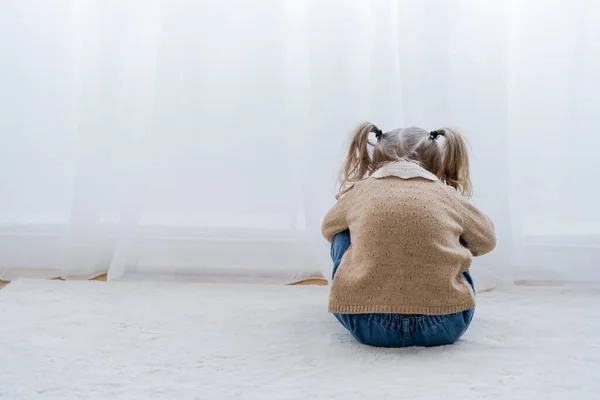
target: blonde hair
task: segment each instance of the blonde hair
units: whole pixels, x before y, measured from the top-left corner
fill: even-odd
[[[379,168],[386,163],[402,160],[414,162],[434,174],[444,183],[455,188],[464,195],[470,197],[472,193],[472,187],[470,176],[467,141],[457,130],[443,128],[430,132],[418,127],[399,129],[384,133],[372,123],[362,123],[351,134],[349,150],[339,176],[340,189],[335,198],[338,198],[351,189],[356,182],[368,178]],[[444,142],[440,145],[437,140],[439,136],[444,137]],[[370,138],[370,133],[375,133],[375,141]]]

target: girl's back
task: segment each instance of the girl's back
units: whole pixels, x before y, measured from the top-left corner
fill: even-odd
[[[329,311],[335,313],[350,313],[360,304],[360,313],[435,314],[447,314],[462,311],[474,306],[474,292],[460,274],[470,267],[472,256],[471,251],[460,243],[461,236],[478,254],[490,251],[495,245],[494,230],[490,220],[441,182],[418,177],[405,180],[394,175],[380,178],[369,178],[355,185],[326,216],[323,225],[323,235],[330,240],[337,233],[349,228],[352,239],[352,245],[345,254],[331,288]]]

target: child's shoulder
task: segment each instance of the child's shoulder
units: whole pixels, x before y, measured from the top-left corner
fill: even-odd
[[[474,207],[473,201],[468,197],[464,195],[457,189],[442,182],[438,182],[437,186],[440,193],[446,200],[456,208],[462,210],[469,209]]]

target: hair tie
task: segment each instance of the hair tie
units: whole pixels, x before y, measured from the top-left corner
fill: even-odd
[[[383,134],[382,130],[376,127],[373,127],[372,130],[375,134],[377,140],[381,140],[380,139]]]
[[[430,139],[432,140],[436,140],[438,136],[445,136],[445,134],[444,130],[434,130],[430,132]]]

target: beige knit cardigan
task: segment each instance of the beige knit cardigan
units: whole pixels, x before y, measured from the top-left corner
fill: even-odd
[[[331,286],[328,312],[353,314],[366,313],[384,313],[438,315],[456,313],[475,307],[474,293],[461,274],[469,268],[473,257],[490,252],[496,244],[494,227],[490,219],[456,191],[419,167],[399,164],[400,170],[405,172],[413,167],[413,174],[381,173],[358,183],[338,201],[325,217],[322,226],[322,234],[330,243],[335,234],[349,229],[352,245],[344,255]],[[460,237],[467,243],[465,248],[459,241]],[[403,180],[397,176],[410,177]]]

